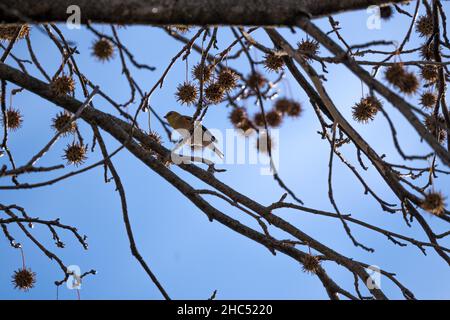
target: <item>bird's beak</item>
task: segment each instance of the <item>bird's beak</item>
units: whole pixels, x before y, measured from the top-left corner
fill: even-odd
[[[167,114],[163,117],[166,119],[167,119]]]

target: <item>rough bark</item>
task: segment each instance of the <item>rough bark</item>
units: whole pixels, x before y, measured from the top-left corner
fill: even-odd
[[[89,20],[94,22],[134,24],[177,24],[200,25],[279,25],[294,26],[300,16],[305,14],[313,18],[321,17],[342,12],[366,8],[371,5],[377,5],[394,2],[398,4],[401,0],[265,0],[128,0],[55,0],[1,0],[0,5],[0,21],[10,23],[25,22],[65,22],[71,14],[67,14],[67,8],[72,5],[78,5],[81,10],[81,22],[84,23]]]

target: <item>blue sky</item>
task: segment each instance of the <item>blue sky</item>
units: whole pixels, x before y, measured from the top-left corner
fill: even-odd
[[[218,299],[327,299],[325,291],[316,277],[303,273],[299,264],[280,253],[273,257],[265,248],[215,222],[211,221],[176,190],[125,151],[113,158],[126,190],[130,216],[139,250],[168,292],[174,299],[207,299],[216,288]],[[33,190],[0,192],[0,203],[17,204],[25,208],[30,215],[46,219],[61,218],[62,223],[73,225],[88,236],[89,250],[85,251],[69,233],[61,233],[66,249],[55,248],[48,230],[38,226],[32,232],[68,265],[78,265],[84,271],[94,268],[99,274],[85,278],[81,292],[82,299],[160,299],[161,295],[131,255],[123,223],[119,198],[113,183],[105,184],[101,167],[55,185]],[[430,249],[426,257],[415,247],[400,248],[378,234],[350,225],[355,236],[363,243],[376,249],[375,253],[368,253],[353,246],[339,222],[291,210],[280,210],[278,214],[320,241],[343,254],[398,274],[398,278],[420,298],[450,299],[450,273],[447,265]],[[327,167],[330,146],[317,135],[320,126],[306,96],[288,74],[292,97],[302,103],[305,110],[301,118],[285,121],[279,134],[280,175],[304,202],[306,206],[332,211],[327,194]],[[63,277],[57,265],[46,257],[15,228],[11,226],[11,231],[18,241],[23,243],[27,263],[37,274],[36,287],[25,294],[14,289],[10,283],[11,275],[21,264],[20,252],[11,248],[6,238],[0,237],[0,299],[56,299],[56,290],[53,282]],[[374,200],[363,194],[364,190],[354,176],[339,161],[335,161],[334,180],[335,198],[342,212],[350,212],[356,217],[384,228],[422,239],[426,239],[422,231],[415,225],[411,229],[406,227],[400,215],[391,215],[382,211]],[[13,103],[24,115],[23,128],[10,136],[10,146],[18,163],[23,164],[51,138],[51,119],[61,108],[26,91],[14,97]],[[130,48],[137,60],[157,67],[156,72],[136,71],[135,78],[147,91],[155,83],[170,60],[182,47],[158,28],[138,26],[118,30],[122,41]],[[95,83],[117,100],[126,101],[130,91],[121,71],[118,54],[113,61],[104,64],[96,62],[89,53],[94,36],[86,30],[70,30],[61,25],[64,34],[76,44],[80,54],[76,56],[80,69]],[[277,201],[283,193],[271,177],[260,175],[260,165],[224,165],[228,172],[217,174],[220,179],[265,205]],[[369,13],[361,11],[337,16],[349,43],[362,43],[372,40],[401,40],[408,28],[408,20],[402,17],[381,24],[381,30],[370,30],[365,26]],[[351,106],[361,98],[361,82],[341,66],[330,66],[325,86],[339,109],[351,122]],[[163,88],[152,95],[151,104],[161,115],[173,109],[192,114],[193,108],[179,107],[174,96],[175,88],[185,77],[185,64],[178,61],[168,75]],[[385,153],[391,162],[403,162],[396,154],[385,119],[379,114],[374,122],[364,126],[354,124],[379,154]],[[31,33],[35,52],[51,74],[56,71],[60,61],[58,53],[46,36],[34,28]],[[428,150],[394,108],[385,103],[399,129],[399,135],[406,153],[424,153]],[[211,107],[205,120],[207,126],[224,130],[230,127],[227,117],[229,111],[224,104]],[[372,167],[364,175],[381,197],[389,202],[396,200]],[[325,267],[338,283],[352,290],[353,275],[330,263],[323,263]],[[39,165],[52,165],[62,163],[62,150],[73,138],[62,138]],[[220,210],[257,228],[254,223],[222,202],[210,199]],[[401,292],[384,278],[381,287],[392,298],[402,298]],[[218,47],[224,49],[232,39],[228,28],[220,28]],[[425,213],[425,219],[439,232],[445,231],[443,223]],[[448,191],[450,183],[449,177],[441,176],[436,182],[436,189]],[[247,74],[249,69],[247,61],[243,58],[229,64]],[[76,299],[76,293],[62,286],[59,291],[60,299]],[[28,176],[29,181],[41,181],[62,174],[55,172],[50,174]],[[18,57],[28,58],[25,43],[21,42],[13,51]],[[280,30],[294,44],[305,36],[300,32],[292,35],[288,30]],[[114,112],[105,101],[97,97],[93,101],[100,110]],[[189,177],[175,166],[171,168],[197,187],[204,187],[199,181]],[[92,138],[87,125],[79,123],[85,139],[90,145]],[[345,147],[346,156],[356,164],[356,155],[353,148]],[[263,32],[257,32],[254,36],[270,47],[270,42]],[[408,48],[415,48],[422,42],[414,35]],[[99,150],[90,155],[87,164],[100,159]],[[110,151],[118,144],[104,134]],[[189,60],[190,67],[198,61],[199,56],[194,52]],[[316,22],[325,30],[329,29],[328,22],[322,19]],[[110,34],[109,26],[96,26],[100,30]],[[256,113],[257,107],[247,101],[248,109]],[[152,128],[164,134],[157,123],[152,121]],[[146,119],[144,115],[140,120],[145,129]],[[288,94],[282,85],[280,95]],[[171,145],[164,135],[165,146]],[[255,56],[261,58],[261,53],[253,52]],[[7,163],[3,156],[0,165]],[[64,171],[73,171],[68,165]],[[2,185],[10,182],[3,178]],[[79,87],[76,95],[81,99]]]

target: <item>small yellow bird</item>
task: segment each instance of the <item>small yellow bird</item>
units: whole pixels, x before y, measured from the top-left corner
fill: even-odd
[[[191,147],[201,146],[203,148],[208,148],[217,154],[220,158],[224,157],[223,153],[215,146],[214,142],[217,142],[217,139],[211,134],[207,128],[201,125],[201,137],[196,137],[197,133],[194,128],[194,124],[191,117],[182,115],[175,111],[170,111],[163,117],[167,120],[171,127],[181,134],[183,137],[183,142],[190,140]],[[200,138],[200,144],[198,138]]]

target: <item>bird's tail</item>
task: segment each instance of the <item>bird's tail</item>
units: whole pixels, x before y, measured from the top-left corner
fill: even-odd
[[[192,150],[196,150],[205,148],[209,148],[211,150],[215,153],[222,159],[224,158],[224,154],[212,143],[206,143],[202,145],[200,145],[192,144],[191,147]]]
[[[224,158],[224,154],[216,147],[213,144],[211,147],[212,151],[213,151],[222,159]]]

